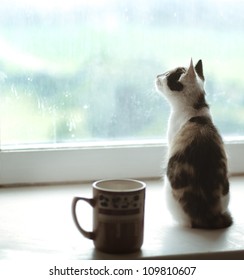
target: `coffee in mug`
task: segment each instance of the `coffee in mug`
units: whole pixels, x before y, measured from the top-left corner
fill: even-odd
[[[111,253],[130,253],[139,250],[143,244],[144,222],[145,191],[146,183],[136,180],[127,179],[123,180],[101,180],[93,183],[93,198],[74,197],[72,204],[72,214],[74,222],[80,232],[88,239],[92,239],[96,248],[104,252]],[[78,222],[77,215],[85,215],[85,213],[76,213],[76,207],[79,200],[87,202],[93,207],[93,231],[89,232],[83,229]]]

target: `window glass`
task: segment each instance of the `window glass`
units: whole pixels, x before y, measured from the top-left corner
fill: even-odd
[[[157,74],[176,66],[188,65],[191,57],[196,61],[202,58],[205,72],[207,97],[216,124],[223,135],[227,137],[240,137],[244,135],[244,81],[242,77],[244,40],[244,18],[243,14],[244,2],[236,0],[225,1],[137,0],[83,0],[56,1],[8,0],[0,3],[0,95],[1,147],[17,147],[24,144],[65,143],[131,139],[135,140],[146,139],[165,139],[169,107],[165,100],[158,95],[154,88],[154,79]]]

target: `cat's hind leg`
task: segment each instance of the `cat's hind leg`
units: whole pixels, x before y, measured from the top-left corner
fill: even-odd
[[[210,216],[210,217],[202,219],[199,219],[192,222],[192,228],[196,228],[211,229],[219,229],[226,228],[232,225],[233,221],[232,218],[228,212],[224,212],[226,213],[219,213],[219,215]]]
[[[173,190],[167,176],[165,176],[164,181],[164,194],[167,207],[173,219],[178,223],[182,225],[190,227],[191,225],[191,221],[188,215],[183,211],[182,207],[173,194]]]
[[[201,194],[192,192],[185,192],[181,199],[181,204],[185,213],[188,215],[191,221],[191,227],[195,228],[214,229],[219,229],[228,227],[233,223],[232,218],[228,211],[222,211],[221,199],[210,194],[207,198]]]

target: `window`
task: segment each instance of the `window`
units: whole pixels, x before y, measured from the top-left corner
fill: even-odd
[[[242,51],[244,47],[243,25],[244,21],[242,13],[244,5],[240,0],[207,1],[149,0],[95,0],[87,1],[83,0],[57,1],[8,0],[0,4],[0,104],[1,132],[0,136],[1,160],[0,182],[14,182],[25,181],[29,173],[31,180],[38,181],[46,177],[41,170],[46,169],[67,179],[62,170],[77,166],[97,168],[97,177],[111,176],[110,172],[99,173],[102,169],[109,168],[108,161],[114,166],[114,161],[122,160],[127,172],[113,172],[114,176],[160,175],[160,161],[164,153],[163,147],[169,110],[168,104],[155,92],[154,85],[155,75],[175,66],[188,64],[192,56],[194,60],[202,58],[205,72],[207,97],[216,124],[226,140],[240,143],[232,147],[233,142],[228,144],[228,149],[235,151],[240,148],[244,133],[244,120],[243,116],[244,102],[244,82],[242,78]],[[69,171],[69,179],[93,178],[93,175],[81,176],[77,168],[78,176]],[[149,166],[132,173],[138,163],[149,162]],[[125,155],[135,154],[130,166]],[[231,166],[239,166],[231,156]],[[10,178],[6,179],[7,174],[15,169]],[[46,179],[56,181],[54,175]],[[152,170],[152,160],[157,168]],[[244,171],[238,167],[235,172]],[[13,180],[13,173],[19,175]],[[102,158],[106,159],[105,166]],[[78,160],[83,162],[77,165]],[[51,161],[55,158],[55,164]]]

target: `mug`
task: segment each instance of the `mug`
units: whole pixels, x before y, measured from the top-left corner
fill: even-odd
[[[144,227],[144,216],[145,194],[146,183],[137,180],[126,179],[122,180],[101,180],[93,183],[93,198],[74,197],[72,204],[72,214],[74,222],[76,226],[83,236],[89,239],[92,239],[96,249],[108,253],[131,253],[140,249],[143,243]],[[77,218],[76,207],[79,200],[89,203],[93,208],[93,231],[91,232],[84,230],[80,225]],[[87,215],[84,212],[83,215]]]

